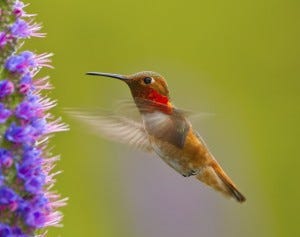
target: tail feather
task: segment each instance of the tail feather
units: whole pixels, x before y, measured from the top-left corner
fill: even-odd
[[[238,190],[237,188],[232,181],[226,174],[218,164],[219,163],[215,162],[210,165],[205,167],[197,176],[197,180],[198,179],[203,182],[212,187],[216,190],[222,192],[224,195],[235,198],[238,202],[244,202],[246,199]]]

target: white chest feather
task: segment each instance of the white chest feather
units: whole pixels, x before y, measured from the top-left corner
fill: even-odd
[[[159,111],[151,113],[146,113],[142,116],[145,128],[147,131],[147,132],[151,134],[152,132],[149,130],[159,131],[163,132],[168,126],[171,121],[170,115],[164,113]]]

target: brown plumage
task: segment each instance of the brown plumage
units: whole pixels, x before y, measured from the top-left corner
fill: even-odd
[[[201,138],[193,129],[191,124],[186,117],[185,113],[180,110],[176,109],[170,101],[168,87],[163,77],[155,72],[142,72],[127,76],[115,74],[101,73],[87,73],[89,74],[116,78],[126,82],[130,89],[136,105],[141,115],[142,123],[137,122],[121,116],[112,116],[94,115],[76,112],[72,114],[94,126],[94,130],[110,139],[129,144],[146,151],[154,152],[159,156],[171,167],[185,177],[194,176],[199,180],[227,196],[233,198],[239,202],[246,201],[245,197],[240,193],[233,182],[226,174],[214,158]]]

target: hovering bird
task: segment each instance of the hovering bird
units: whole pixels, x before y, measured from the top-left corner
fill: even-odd
[[[110,139],[129,144],[143,150],[156,153],[162,160],[179,173],[185,177],[195,176],[199,180],[227,196],[233,198],[239,202],[244,202],[246,199],[238,190],[236,186],[223,170],[210,152],[202,139],[193,128],[185,112],[175,107],[171,102],[167,84],[163,76],[155,72],[149,71],[143,71],[128,76],[116,74],[97,72],[89,72],[85,74],[90,75],[108,77],[121,80],[129,86],[135,104],[141,115],[141,123],[127,117],[118,115],[106,116],[96,115],[85,113],[75,112],[72,114],[93,126],[94,129]]]

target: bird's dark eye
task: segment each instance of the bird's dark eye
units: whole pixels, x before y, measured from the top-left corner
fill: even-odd
[[[150,77],[145,77],[144,79],[144,83],[147,84],[151,84],[153,79]]]

